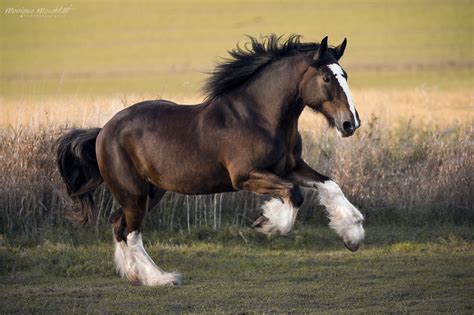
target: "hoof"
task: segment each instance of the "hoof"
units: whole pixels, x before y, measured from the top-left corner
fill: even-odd
[[[181,284],[182,280],[182,278],[180,274],[175,272],[170,272],[172,273],[163,273],[143,279],[141,279],[141,284],[145,286],[177,286]]]
[[[361,244],[355,244],[343,242],[345,246],[348,250],[352,252],[356,252],[359,249],[360,245]]]

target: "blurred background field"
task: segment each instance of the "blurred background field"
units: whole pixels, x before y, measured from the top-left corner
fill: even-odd
[[[256,36],[272,33],[281,34],[302,34],[307,41],[318,41],[327,34],[332,44],[338,45],[345,36],[350,42],[342,63],[350,75],[351,88],[409,88],[443,89],[472,87],[473,51],[472,47],[473,9],[472,2],[467,0],[441,1],[434,0],[354,1],[339,0],[326,2],[322,1],[179,1],[80,1],[60,4],[70,10],[54,18],[4,13],[7,8],[55,8],[59,4],[54,1],[2,1],[1,35],[2,39],[1,74],[2,96],[10,98],[67,95],[140,95],[160,97],[198,97],[206,72],[238,42],[245,42],[245,34]]]
[[[420,88],[408,89],[388,89],[352,89],[351,91],[357,103],[357,109],[364,125],[373,115],[383,120],[387,126],[398,125],[405,120],[411,120],[415,123],[431,124],[437,127],[445,128],[455,124],[462,124],[471,123],[474,116],[474,100],[472,91],[466,89],[460,90],[428,90]],[[28,95],[15,99],[3,99],[3,114],[0,118],[0,124],[2,128],[25,129],[41,129],[64,125],[89,127],[102,126],[117,112],[125,107],[146,99],[153,99],[157,97],[150,95],[125,94],[121,96],[72,95],[49,96],[42,98],[32,99]],[[333,133],[327,129],[327,124],[321,115],[315,113],[309,109],[305,109],[300,119],[300,129],[314,131],[318,130]],[[203,98],[188,96],[170,96],[165,99],[186,104],[198,104]]]
[[[348,49],[341,63],[350,75],[350,83],[355,95],[359,111],[364,119],[374,113],[395,122],[400,117],[430,120],[442,125],[458,120],[463,122],[472,120],[472,96],[474,58],[473,45],[473,4],[469,1],[337,1],[328,2],[298,1],[259,2],[243,1],[141,1],[135,2],[83,1],[59,4],[53,1],[2,1],[0,83],[2,110],[0,125],[18,127],[71,123],[82,125],[101,125],[119,109],[143,99],[165,98],[184,103],[198,103],[202,98],[201,88],[208,71],[238,43],[245,44],[245,34],[256,36],[268,34],[302,34],[307,41],[318,41],[327,34],[331,44],[338,45],[345,36],[349,41]],[[64,14],[49,16],[7,13],[8,8],[55,8],[59,6],[66,10]]]

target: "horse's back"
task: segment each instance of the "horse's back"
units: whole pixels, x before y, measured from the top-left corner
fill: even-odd
[[[146,126],[143,124],[154,123],[172,116],[181,116],[181,120],[190,120],[191,116],[185,114],[195,112],[199,105],[180,105],[170,101],[164,100],[151,100],[137,103],[117,113],[104,127],[117,125],[119,124],[123,127],[130,124],[134,121],[139,121],[141,126]]]
[[[98,138],[96,144],[98,159],[104,161],[98,164],[100,168],[114,170],[122,168],[121,164],[132,165],[139,177],[146,178],[154,184],[163,189],[186,193],[209,193],[218,190],[232,190],[231,184],[226,172],[219,162],[218,154],[215,150],[215,145],[203,140],[205,132],[202,127],[202,122],[205,115],[204,105],[180,105],[167,101],[158,100],[141,102],[127,108],[118,113],[105,125]],[[199,186],[197,182],[204,183]]]

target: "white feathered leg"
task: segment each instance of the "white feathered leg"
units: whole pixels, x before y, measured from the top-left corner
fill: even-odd
[[[170,273],[165,272],[155,264],[144,248],[141,235],[138,231],[133,231],[127,235],[127,243],[123,242],[123,241],[115,243],[115,253],[114,258],[117,270],[120,275],[127,278],[133,282],[148,286],[159,286],[171,284],[179,284],[181,279],[180,275],[174,272]]]
[[[279,199],[275,198],[268,201],[262,206],[263,212],[263,216],[256,220],[253,226],[256,227],[256,230],[262,233],[269,234],[276,234],[285,235],[289,233],[293,228],[296,218],[298,212],[298,208],[293,207],[291,203],[287,202],[283,202]]]
[[[362,224],[364,218],[357,208],[350,203],[346,198],[338,185],[334,181],[328,180],[322,183],[315,183],[318,187],[320,200],[322,204],[326,206],[330,220],[330,227],[335,230],[338,235],[341,236],[347,248],[352,251],[356,251],[365,237],[365,233]]]

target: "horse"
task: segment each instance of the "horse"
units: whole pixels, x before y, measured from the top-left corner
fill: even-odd
[[[361,125],[347,82],[347,74],[338,63],[345,51],[347,38],[338,47],[328,46],[328,36],[318,43],[301,41],[301,35],[292,35],[286,38],[274,34],[258,39],[251,37],[244,47],[238,46],[229,52],[230,58],[221,60],[204,85],[205,99],[200,105],[180,105],[167,100],[151,100],[138,103],[120,111],[101,128],[71,130],[57,139],[57,164],[68,193],[78,206],[71,210],[74,223],[83,224],[95,220],[96,214],[93,198],[94,190],[104,182],[120,206],[109,218],[115,242],[114,259],[118,273],[132,282],[147,286],[155,286],[179,284],[182,276],[175,272],[166,272],[155,264],[144,248],[140,229],[146,213],[156,205],[167,191],[190,195],[243,191],[273,197],[262,206],[263,213],[252,226],[261,233],[286,235],[292,230],[298,210],[304,199],[300,186],[319,191],[320,202],[327,208],[331,228],[341,237],[349,251],[356,251],[364,238],[363,215],[346,198],[338,185],[328,177],[311,168],[302,158],[302,138],[298,130],[298,119],[306,106],[323,115],[342,137],[350,137]]]

